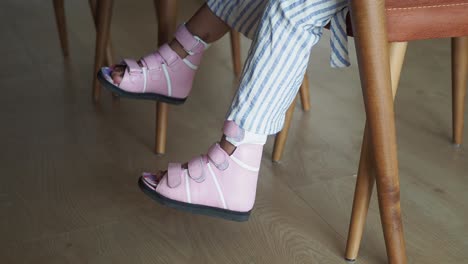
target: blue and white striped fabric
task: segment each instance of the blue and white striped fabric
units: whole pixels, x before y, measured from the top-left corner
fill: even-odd
[[[318,42],[322,35],[323,27],[330,22],[331,28],[331,37],[330,41],[332,50],[330,61],[331,67],[342,67],[349,66],[346,29],[347,0],[207,0],[208,7],[219,17],[233,28],[253,40],[243,71],[239,88],[226,118],[234,121],[245,130],[260,134],[274,134],[282,129],[286,111],[294,99],[301,84],[304,76],[312,47]]]

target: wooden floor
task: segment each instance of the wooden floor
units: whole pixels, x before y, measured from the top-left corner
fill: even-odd
[[[91,84],[94,47],[94,31],[86,1],[65,1],[71,52],[69,60],[61,56],[51,1],[0,1],[0,88],[0,147],[0,263],[272,263],[342,263],[364,122],[364,112],[353,45],[349,43],[353,67],[336,70],[329,68],[328,32],[313,52],[308,73],[311,81],[312,111],[305,113],[297,107],[283,160],[279,165],[271,162],[272,140],[265,149],[255,209],[249,223],[236,223],[187,214],[165,208],[151,201],[137,189],[136,181],[141,171],[163,168],[168,161],[183,161],[206,150],[218,138],[224,115],[235,90],[230,57],[229,39],[225,37],[209,49],[195,82],[192,96],[184,106],[171,108],[167,155],[158,158],[153,153],[155,115],[153,102],[124,100],[114,104],[109,93],[104,92],[100,106],[91,103]],[[451,144],[450,43],[448,39],[410,43],[396,104],[403,215],[409,263],[468,263],[468,158],[466,146],[456,150]],[[117,57],[138,57],[154,49],[156,41],[156,23],[152,1],[120,1],[115,3],[112,33]],[[373,199],[358,263],[387,263],[377,204]],[[180,11],[180,22],[186,20],[202,2],[185,0]],[[243,38],[244,58],[250,43]]]

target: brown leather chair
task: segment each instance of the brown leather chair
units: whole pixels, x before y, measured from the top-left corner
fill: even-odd
[[[66,20],[65,11],[64,0],[53,0],[53,4],[56,22],[58,30],[60,43],[62,51],[63,57],[69,57],[69,50],[67,32]],[[110,41],[109,42],[106,48],[105,59],[105,65],[109,65],[113,63],[112,54],[113,54]],[[96,12],[96,0],[89,0],[89,3],[94,22],[96,23],[96,18],[95,20]]]
[[[60,43],[62,49],[62,53],[64,57],[67,57],[69,54],[68,40],[67,35],[65,14],[64,5],[64,1],[62,0],[53,0],[53,2],[55,17],[59,35]]]
[[[396,56],[392,61],[403,60],[397,63],[403,63],[404,54],[406,50],[406,44],[409,40],[433,38],[436,36],[440,38],[456,36],[463,32],[463,19],[468,16],[466,12],[466,1],[460,0],[409,0],[405,1],[401,0],[386,0],[389,38],[393,42],[404,42],[401,44],[393,44],[391,57]],[[452,78],[453,100],[452,104],[453,112],[453,142],[456,146],[460,146],[463,139],[464,105],[466,89],[466,72],[463,58],[467,52],[463,38],[452,37]],[[295,106],[295,100],[288,110],[286,116],[284,128],[276,137],[273,153],[273,161],[278,162],[281,158],[283,153]],[[348,35],[353,36],[350,17],[348,15]],[[395,81],[398,82],[401,65],[395,65],[397,72]],[[428,23],[421,22],[429,17],[434,22]],[[450,14],[450,20],[446,19],[446,14]],[[307,80],[304,84],[308,84]]]
[[[380,212],[389,263],[406,263],[405,243],[401,218],[400,198],[395,125],[392,95],[395,96],[407,41],[436,38],[452,38],[452,73],[454,137],[455,144],[460,144],[462,137],[464,101],[468,71],[468,0],[350,0],[355,39],[367,118],[357,180],[345,259],[352,261],[356,260],[374,183],[376,179]]]

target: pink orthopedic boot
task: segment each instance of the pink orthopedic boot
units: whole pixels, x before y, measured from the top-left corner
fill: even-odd
[[[111,76],[112,71],[115,66],[102,68],[97,75],[104,87],[121,96],[129,98],[155,100],[173,104],[179,104],[184,103],[191,90],[195,73],[201,61],[203,53],[209,46],[198,37],[191,34],[183,24],[176,29],[175,38],[184,48],[188,55],[183,59],[167,44],[162,45],[157,51],[144,57],[140,60],[143,68],[134,60],[130,59],[124,59],[121,64],[126,66],[124,76],[119,84],[115,84]]]
[[[170,163],[167,172],[163,172],[164,176],[158,181],[157,174],[145,173],[140,177],[139,184],[144,193],[160,203],[174,208],[205,215],[214,216],[236,221],[247,221],[255,201],[258,174],[262,156],[263,144],[240,144],[230,156],[216,142],[209,149],[207,154],[192,159],[188,164],[188,169],[184,169],[180,163]],[[223,129],[225,136],[242,141],[245,132],[232,121],[226,121]]]

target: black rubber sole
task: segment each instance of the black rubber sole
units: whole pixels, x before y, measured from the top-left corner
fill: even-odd
[[[177,105],[183,104],[186,100],[186,98],[182,99],[179,99],[166,96],[153,93],[132,93],[121,89],[108,81],[105,77],[101,70],[97,74],[98,79],[103,86],[107,89],[116,94],[122,97],[127,98],[145,100],[150,100],[162,102],[170,104]]]
[[[151,189],[145,184],[140,177],[138,184],[141,190],[152,199],[160,203],[161,204],[175,209],[197,214],[220,218],[233,221],[242,222],[247,221],[250,216],[250,212],[238,212],[214,207],[199,205],[184,203],[179,201],[173,200],[163,196]]]

